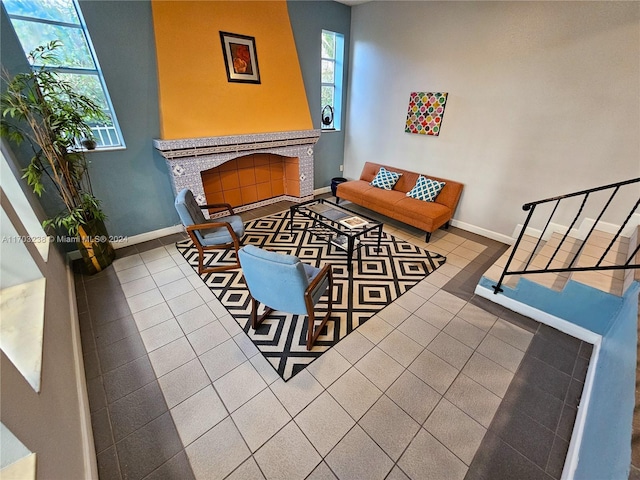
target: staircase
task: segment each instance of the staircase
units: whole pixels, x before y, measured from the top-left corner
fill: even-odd
[[[636,377],[640,379],[640,361],[636,365],[636,353],[640,351],[638,344],[638,299],[640,291],[640,178],[525,204],[522,208],[529,213],[515,242],[484,274],[476,288],[476,294],[590,343],[594,346],[562,479],[599,480],[603,478],[622,478],[639,473],[640,447],[640,396],[636,396]]]

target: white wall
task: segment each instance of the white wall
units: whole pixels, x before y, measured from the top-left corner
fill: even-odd
[[[465,188],[455,219],[465,225],[507,236],[526,218],[520,206],[527,202],[640,176],[640,3],[630,2],[411,2],[382,1],[362,4],[352,8],[352,50],[345,152],[345,176],[357,179],[364,161],[374,161],[464,182]],[[403,133],[410,91],[449,91],[441,132],[438,137]]]

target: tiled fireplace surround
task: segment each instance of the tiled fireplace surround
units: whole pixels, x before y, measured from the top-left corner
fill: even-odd
[[[293,131],[171,140],[154,139],[154,146],[166,160],[171,176],[174,194],[187,187],[191,190],[199,204],[216,203],[216,201],[206,197],[201,173],[220,166],[227,162],[254,154],[274,154],[285,158],[284,162],[290,164],[289,159],[298,159],[297,181],[294,188],[286,188],[283,194],[241,205],[233,205],[235,210],[239,212],[285,200],[299,202],[313,198],[313,182],[314,163],[313,148],[320,135],[320,130],[301,130]],[[287,181],[291,186],[291,179],[287,177]]]

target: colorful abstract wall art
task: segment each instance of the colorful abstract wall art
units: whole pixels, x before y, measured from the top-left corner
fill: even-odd
[[[438,136],[440,132],[445,106],[447,99],[448,93],[442,92],[412,92],[410,96],[405,128],[405,133],[411,133]]]

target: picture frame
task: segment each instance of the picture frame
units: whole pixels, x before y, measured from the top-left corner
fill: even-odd
[[[260,78],[258,62],[255,41],[254,37],[226,32],[220,31],[220,35],[228,82],[234,82],[260,84]]]

